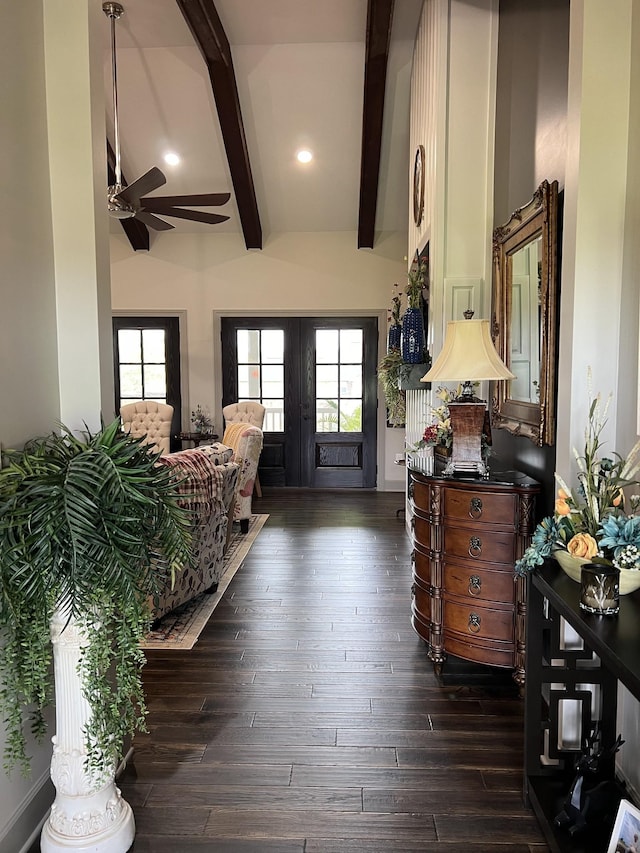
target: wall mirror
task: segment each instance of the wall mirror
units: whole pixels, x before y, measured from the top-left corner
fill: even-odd
[[[493,233],[493,254],[494,268],[492,334],[497,351],[516,379],[492,384],[491,401],[493,425],[530,439],[539,446],[554,444],[556,408],[555,404],[557,316],[557,251],[558,183],[544,181],[538,188],[530,202],[514,212],[507,223],[496,228]]]

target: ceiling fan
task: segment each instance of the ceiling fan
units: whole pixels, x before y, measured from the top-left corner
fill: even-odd
[[[120,141],[118,119],[117,76],[115,23],[124,13],[124,7],[116,2],[103,2],[102,9],[111,22],[112,79],[113,87],[114,125],[115,183],[108,187],[108,211],[111,216],[118,219],[136,218],[151,228],[158,231],[170,230],[175,227],[155,214],[211,224],[218,224],[228,220],[229,216],[185,209],[184,206],[220,206],[229,201],[230,193],[220,193],[185,195],[143,197],[166,183],[166,177],[159,168],[153,167],[130,185],[123,186],[120,158]]]

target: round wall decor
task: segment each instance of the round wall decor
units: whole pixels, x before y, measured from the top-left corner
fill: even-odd
[[[424,179],[425,181],[424,171],[425,151],[423,146],[419,145],[416,151],[414,164],[413,183],[413,216],[416,227],[420,225],[422,221],[424,209]]]

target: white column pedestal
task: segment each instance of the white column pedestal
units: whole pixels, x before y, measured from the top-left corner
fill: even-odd
[[[83,694],[78,668],[82,646],[87,640],[82,628],[75,620],[68,621],[68,614],[60,607],[54,615],[51,624],[51,635],[53,644],[56,706],[56,735],[52,738],[53,750],[51,765],[51,778],[56,789],[56,797],[41,835],[41,853],[61,853],[66,850],[81,853],[125,853],[133,843],[135,826],[132,810],[122,797],[114,779],[115,767],[104,768],[103,772],[88,773],[85,768],[85,728],[90,716],[89,705]]]

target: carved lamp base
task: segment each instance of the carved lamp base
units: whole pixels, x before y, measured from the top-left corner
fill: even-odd
[[[486,407],[485,403],[480,401],[468,402],[460,402],[461,397],[455,402],[448,403],[452,433],[452,453],[444,472],[448,476],[454,476],[458,474],[465,474],[473,476],[485,476],[488,471],[482,455],[482,438],[485,419]]]

